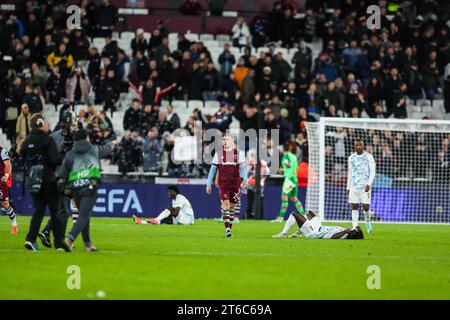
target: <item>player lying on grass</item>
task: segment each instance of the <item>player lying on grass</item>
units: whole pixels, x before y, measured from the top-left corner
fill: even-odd
[[[323,226],[318,218],[311,210],[307,212],[306,217],[295,211],[291,213],[290,217],[286,223],[287,226],[290,219],[290,227],[286,231],[286,226],[280,234],[273,236],[275,238],[282,238],[287,237],[287,233],[292,226],[293,226],[291,217],[293,217],[297,224],[300,230],[303,234],[305,238],[318,239],[363,239],[364,235],[360,227],[358,226],[354,229],[349,228],[345,228],[338,226]]]
[[[179,193],[178,187],[172,185],[167,187],[169,199],[172,199],[172,205],[166,209],[161,212],[157,217],[146,220],[133,215],[133,219],[136,224],[159,224],[163,221],[169,224],[191,225],[194,224],[194,213],[191,205],[187,198]]]

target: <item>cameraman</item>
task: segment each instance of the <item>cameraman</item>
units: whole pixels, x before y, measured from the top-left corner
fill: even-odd
[[[101,176],[101,166],[100,159],[109,156],[113,147],[117,146],[117,139],[108,144],[103,146],[96,146],[91,144],[88,139],[88,132],[82,128],[73,133],[74,141],[74,146],[66,155],[58,173],[59,183],[65,183],[65,194],[73,199],[79,211],[79,220],[74,224],[65,241],[70,251],[74,242],[78,235],[82,233],[85,251],[97,251],[96,247],[92,244],[90,237],[90,219],[92,211],[97,199],[97,191]]]
[[[76,122],[74,125],[71,112],[66,111],[63,115],[58,125],[58,129],[50,134],[50,137],[55,141],[58,151],[62,159],[66,153],[72,149],[73,143],[72,131],[76,128]],[[67,226],[69,211],[69,202],[71,201],[64,193],[59,190],[60,192],[58,200],[58,215],[64,235]],[[53,222],[50,218],[44,229],[39,233],[39,237],[43,245],[49,248],[52,246],[50,238],[50,234]],[[72,215],[73,223],[76,223],[78,216],[78,210],[72,201]],[[56,173],[60,168],[56,168]]]
[[[68,252],[68,246],[63,242],[64,233],[59,219],[57,214],[58,210],[58,193],[55,174],[54,173],[56,166],[61,163],[61,157],[58,151],[55,141],[48,135],[49,127],[48,123],[41,114],[36,114],[31,118],[30,125],[32,130],[29,136],[25,140],[22,145],[20,153],[25,164],[27,181],[26,185],[31,194],[33,205],[35,211],[31,219],[29,231],[26,237],[25,248],[34,251],[39,251],[36,241],[41,223],[45,213],[46,206],[49,207],[51,218],[54,221],[53,228],[56,249],[62,249]]]

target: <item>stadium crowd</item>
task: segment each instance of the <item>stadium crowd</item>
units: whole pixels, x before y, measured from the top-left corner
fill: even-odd
[[[90,0],[81,0],[81,28],[67,30],[64,0],[40,6],[40,2],[29,0],[16,12],[0,12],[0,125],[15,149],[29,132],[29,115],[42,111],[50,104],[60,111],[61,118],[74,105],[81,104],[89,107],[77,109],[77,121],[90,132],[91,142],[102,145],[115,138],[116,132],[108,115],[114,116],[121,93],[132,91],[138,96],[125,111],[120,146],[111,163],[118,164],[120,173],[134,172],[141,165],[146,172],[167,173],[171,176],[205,176],[205,168],[174,164],[169,156],[174,144],[173,130],[184,128],[193,134],[195,122],[201,121],[204,129],[213,128],[226,131],[235,117],[243,130],[258,127],[258,111],[263,113],[262,127],[268,129],[280,129],[280,144],[290,140],[297,142],[299,157],[307,146],[306,122],[317,121],[320,116],[342,117],[407,118],[407,101],[444,99],[445,111],[450,114],[450,31],[448,6],[431,1],[423,0],[410,5],[408,10],[397,9],[390,20],[386,8],[381,9],[381,29],[367,29],[365,8],[376,1],[307,1],[305,14],[297,19],[297,9],[291,2],[275,1],[272,10],[249,21],[239,16],[230,31],[231,41],[224,45],[217,61],[213,61],[211,53],[201,41],[191,41],[179,33],[176,51],[169,48],[169,29],[160,20],[148,39],[144,38],[144,29],[138,29],[130,43],[131,56],[111,36],[117,21],[117,9],[107,0],[97,6]],[[408,146],[414,147],[417,153],[424,156],[429,152],[439,168],[448,168],[450,153],[447,135],[433,145],[422,134],[386,136],[372,133],[366,143],[374,151],[377,162],[392,175],[403,175],[401,164],[386,165]],[[196,108],[186,123],[181,123],[176,108],[169,104],[165,109],[161,107],[162,99],[220,101],[220,107],[215,114],[204,114]],[[338,129],[327,134],[327,157],[345,158],[350,150],[340,148],[354,137],[353,131]],[[296,50],[290,62],[281,53],[275,50],[280,46]],[[317,57],[307,45],[313,41],[322,41],[322,49]],[[91,37],[105,37],[105,45],[101,51],[90,42]],[[243,48],[242,54],[236,55],[231,52],[230,46]],[[103,104],[103,112],[96,112],[94,105]],[[267,50],[256,54],[254,49],[265,46]],[[420,175],[411,162],[413,175]],[[78,62],[87,60],[86,69]],[[94,92],[94,99],[90,99],[90,92]]]

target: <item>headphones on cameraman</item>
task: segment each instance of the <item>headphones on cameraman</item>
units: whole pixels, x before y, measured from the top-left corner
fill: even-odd
[[[36,127],[38,128],[42,128],[45,123],[45,120],[43,118],[39,118],[36,122]]]

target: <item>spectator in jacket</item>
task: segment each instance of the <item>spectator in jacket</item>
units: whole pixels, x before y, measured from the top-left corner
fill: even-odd
[[[405,81],[408,89],[407,90],[407,94],[409,98],[415,101],[422,98],[422,77],[418,70],[418,67],[417,62],[413,61],[406,72],[405,77]]]
[[[446,113],[450,113],[450,73],[446,78],[444,82],[444,94],[443,92],[444,98],[444,105]]]
[[[71,69],[74,63],[74,61],[73,57],[67,50],[66,44],[62,43],[61,43],[58,48],[59,49],[51,53],[47,56],[47,63],[48,67],[53,67],[54,65],[58,65],[60,66],[60,70],[63,75],[67,75],[68,73]]]
[[[215,69],[214,65],[211,61],[207,66],[207,70],[203,73],[202,81],[203,87],[202,85],[203,91],[203,100],[207,101],[210,100],[216,100],[217,92],[219,89],[219,74],[217,70]]]
[[[170,123],[173,130],[179,129],[180,127],[180,119],[177,113],[175,113],[172,105],[170,103],[167,107],[167,119]]]
[[[292,71],[292,69],[288,62],[283,58],[283,53],[279,52],[275,55],[275,59],[273,60],[272,69],[273,76],[275,81],[276,81],[280,84],[288,81],[290,72]]]
[[[81,29],[75,29],[70,39],[70,46],[71,50],[69,50],[73,53],[73,57],[75,61],[88,59],[89,47],[89,42],[87,38],[83,33]]]
[[[230,46],[227,42],[224,45],[224,51],[219,55],[218,60],[219,63],[221,67],[220,68],[220,73],[222,77],[223,78],[227,77],[231,74],[233,67],[233,66],[236,62],[234,55],[230,52]]]
[[[246,67],[243,59],[239,59],[239,60],[235,69],[234,70],[234,74],[235,80],[237,84],[239,89],[242,89],[242,86],[244,78],[247,76],[248,72],[248,68]]]
[[[236,22],[233,26],[231,31],[232,33],[233,46],[238,47],[249,45],[250,31],[243,17],[238,17]]]
[[[163,149],[163,145],[162,141],[158,137],[158,129],[154,127],[148,131],[146,138],[145,138],[142,146],[143,168],[144,172],[152,172],[159,173],[161,166],[161,154]]]
[[[423,86],[425,93],[426,99],[433,100],[434,100],[435,96],[437,92],[437,89],[440,85],[438,68],[437,67],[437,63],[434,61],[430,62],[428,62],[424,67],[422,71],[422,78]]]
[[[89,100],[90,83],[89,79],[82,70],[80,66],[77,66],[74,73],[71,77],[67,79],[65,88],[66,90],[66,96],[69,102],[75,104],[87,104]]]
[[[56,112],[58,104],[62,103],[65,96],[65,82],[61,75],[59,65],[54,65],[52,68],[52,72],[47,80],[46,87],[49,96],[49,100],[55,107]]]
[[[132,131],[139,130],[139,126],[141,122],[141,104],[139,100],[137,99],[133,99],[131,106],[125,111],[123,121],[123,127],[125,131]]]
[[[23,100],[29,107],[31,114],[40,113],[43,109],[43,103],[41,97],[35,92],[34,87],[33,85],[27,85],[25,91],[25,95]]]
[[[132,39],[130,44],[132,51],[132,57],[135,58],[136,56],[137,51],[145,52],[147,48],[148,43],[144,36],[144,29],[140,28],[138,28],[135,33],[135,38]]]
[[[97,37],[104,37],[111,36],[114,27],[116,23],[117,15],[117,11],[115,7],[110,3],[110,0],[102,0],[101,5],[96,8],[95,13],[95,17],[97,33]]]
[[[22,104],[21,109],[21,113],[17,119],[16,128],[16,136],[21,138],[23,140],[27,137],[31,130],[30,123],[31,116],[29,110],[29,106],[26,104]]]
[[[301,69],[305,69],[309,71],[311,70],[312,64],[312,50],[306,46],[306,45],[304,41],[300,41],[298,45],[298,49],[296,53],[294,55],[292,59],[292,62],[295,66],[295,74],[299,74]]]

